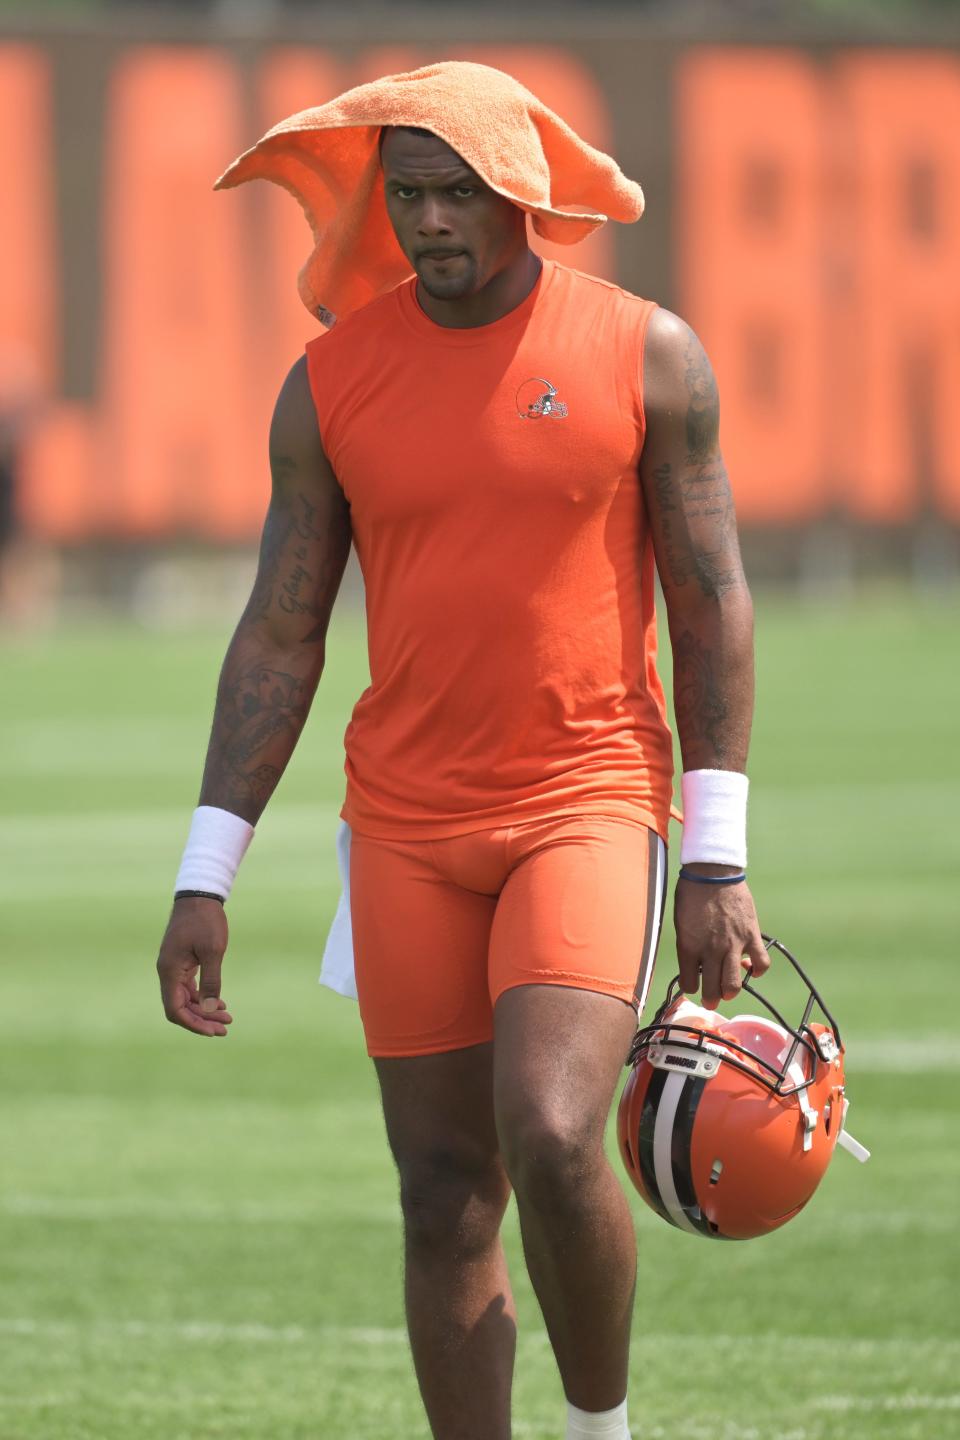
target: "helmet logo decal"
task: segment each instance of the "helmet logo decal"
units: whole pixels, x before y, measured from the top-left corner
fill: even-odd
[[[516,395],[516,406],[520,418],[534,420],[542,418],[562,419],[568,416],[568,406],[556,398],[557,390],[549,381],[535,376],[521,384]]]

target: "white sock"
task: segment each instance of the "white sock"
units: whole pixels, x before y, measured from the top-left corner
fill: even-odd
[[[568,1412],[566,1440],[631,1440],[627,1422],[627,1399],[612,1409],[601,1412],[586,1412],[568,1403]]]

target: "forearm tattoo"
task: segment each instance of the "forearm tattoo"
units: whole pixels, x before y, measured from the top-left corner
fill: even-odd
[[[685,631],[673,642],[674,664],[674,703],[677,728],[683,749],[693,742],[699,745],[705,741],[714,753],[716,768],[723,768],[728,758],[729,709],[715,669],[712,652],[691,632]]]
[[[345,504],[327,517],[299,490],[289,502],[272,503],[263,532],[256,582],[221,672],[213,727],[201,793],[201,803],[227,806],[254,823],[275,788],[303,728],[323,662],[326,630],[350,546],[349,511]],[[273,457],[275,486],[282,496],[284,479],[295,478],[295,462]]]
[[[304,677],[257,664],[236,674],[229,673],[229,658],[221,679],[202,796],[203,803],[229,803],[248,819],[251,807],[256,818],[273,791],[304,725],[313,689]]]

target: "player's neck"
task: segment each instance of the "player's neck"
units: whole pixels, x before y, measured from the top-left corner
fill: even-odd
[[[521,305],[531,292],[541,275],[542,259],[529,249],[524,249],[518,257],[495,276],[478,293],[454,300],[442,300],[428,294],[418,281],[416,292],[418,303],[425,314],[438,325],[447,328],[473,328],[493,323]]]

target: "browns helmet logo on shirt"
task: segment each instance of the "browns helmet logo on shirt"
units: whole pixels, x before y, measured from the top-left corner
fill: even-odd
[[[569,411],[565,403],[556,399],[557,392],[555,387],[547,380],[540,378],[532,378],[522,383],[517,392],[516,401],[518,413],[521,418],[530,419],[549,418],[565,418]]]

